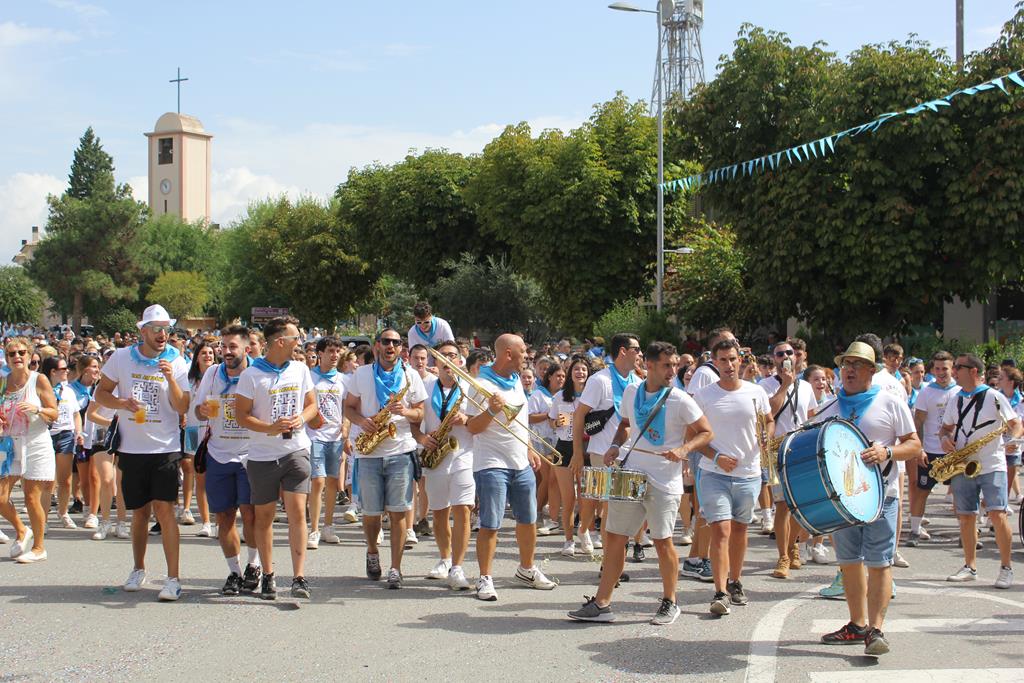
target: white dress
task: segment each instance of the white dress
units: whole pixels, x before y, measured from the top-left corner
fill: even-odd
[[[35,481],[53,481],[55,477],[55,454],[48,425],[43,417],[37,413],[25,413],[15,408],[19,402],[26,401],[41,409],[41,402],[36,389],[39,373],[31,372],[25,386],[13,393],[5,393],[0,399],[0,408],[8,417],[9,431],[3,435],[12,437],[14,449],[14,456],[9,475]]]

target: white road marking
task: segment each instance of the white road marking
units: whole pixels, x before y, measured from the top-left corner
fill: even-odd
[[[802,605],[811,604],[818,589],[814,588],[794,597],[783,600],[772,607],[758,622],[751,636],[745,679],[745,683],[774,683],[776,675],[778,642],[787,618],[795,610]]]
[[[1024,632],[1024,618],[916,618],[912,619],[885,619],[883,629],[886,634],[893,633],[947,633],[957,635],[969,632]],[[819,635],[835,629],[836,619],[830,620],[815,620],[811,622],[810,632]]]
[[[808,678],[811,683],[868,683],[897,680],[901,683],[947,683],[951,681],[971,681],[971,683],[1004,683],[1024,680],[1024,669],[1019,668],[989,669],[950,669],[892,670],[871,671],[864,669],[841,672],[808,672]]]

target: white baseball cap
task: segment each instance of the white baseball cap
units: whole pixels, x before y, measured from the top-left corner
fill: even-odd
[[[137,323],[137,327],[141,330],[146,324],[153,323],[165,322],[172,326],[176,324],[176,319],[171,318],[169,314],[163,306],[156,304],[146,308],[143,314],[142,320]]]

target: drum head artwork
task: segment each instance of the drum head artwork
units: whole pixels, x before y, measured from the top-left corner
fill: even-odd
[[[827,474],[841,504],[852,517],[862,522],[871,522],[877,517],[884,491],[880,471],[877,467],[870,467],[861,460],[860,453],[868,446],[858,432],[842,422],[837,422],[827,426],[824,433],[822,443]]]

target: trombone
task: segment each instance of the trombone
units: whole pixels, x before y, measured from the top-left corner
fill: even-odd
[[[509,434],[535,452],[541,457],[553,465],[559,465],[561,461],[561,455],[554,446],[528,427],[524,427],[528,434],[545,447],[553,457],[549,457],[545,454],[540,452],[531,444],[520,436],[511,428],[510,423],[514,421],[523,405],[515,406],[505,405],[502,410],[506,418],[506,422],[495,419],[495,423],[504,429]],[[428,352],[432,354],[437,361],[441,363],[459,378],[463,380],[479,393],[489,400],[493,394],[471,375],[432,348],[427,347]],[[488,411],[488,407],[473,398],[468,392],[464,392],[465,397],[481,411]]]

